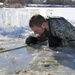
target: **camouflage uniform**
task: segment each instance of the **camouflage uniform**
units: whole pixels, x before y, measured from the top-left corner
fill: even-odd
[[[68,22],[67,20],[62,17],[58,18],[50,18],[50,29],[53,36],[56,36],[62,39],[62,44],[65,45],[69,45],[67,44],[71,45],[69,44],[75,45],[75,27]]]

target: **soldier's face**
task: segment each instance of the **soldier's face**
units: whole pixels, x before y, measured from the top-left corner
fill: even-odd
[[[44,28],[36,26],[32,27],[31,26],[32,32],[33,30],[35,34],[39,34],[40,35],[44,32]]]

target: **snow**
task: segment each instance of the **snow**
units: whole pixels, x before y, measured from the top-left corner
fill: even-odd
[[[23,46],[25,45],[25,41],[26,37],[33,34],[33,33],[29,27],[28,24],[30,23],[28,23],[31,16],[35,14],[39,14],[38,13],[44,16],[44,17],[51,16],[60,16],[64,17],[75,26],[75,19],[74,15],[75,13],[75,9],[73,8],[47,8],[43,7],[45,8],[38,7],[40,8],[36,8],[30,7],[31,8],[26,7],[24,8],[17,8],[19,9],[11,8],[12,9],[8,8],[4,8],[0,9],[0,48],[6,49],[10,49],[18,47]],[[28,65],[28,64],[32,59],[33,58],[32,65],[34,65],[33,63],[35,63],[35,61],[36,61],[38,65],[39,61],[38,63],[37,61],[42,59],[43,58],[44,60],[43,53],[46,54],[44,55],[49,54],[46,56],[50,56],[50,55],[52,56],[53,54],[47,50],[48,51],[43,51],[39,52],[38,50],[33,51],[35,50],[32,47],[32,51],[30,47],[30,51],[28,51],[29,49],[27,51],[27,48],[23,48],[21,49],[20,49],[17,51],[8,52],[4,53],[0,53],[0,75],[6,75],[6,73],[11,71],[15,70],[19,70],[23,68]],[[40,72],[32,70],[35,68],[33,66],[33,69],[26,74],[24,75],[29,75],[33,74],[36,75],[34,74],[39,75],[47,75],[51,73],[47,71],[46,73],[46,71]],[[75,61],[74,57],[75,57],[73,53],[73,55],[67,54],[65,54],[65,57],[72,58],[74,63]],[[62,54],[64,57],[64,53],[62,53],[57,52],[59,56]],[[71,48],[65,48],[64,49],[68,50]],[[67,69],[67,68],[64,69],[70,70],[70,68]],[[48,48],[43,48],[44,50]],[[43,55],[39,57],[38,55]],[[66,61],[62,62],[65,63],[65,62],[67,63]],[[39,66],[38,66],[39,69],[41,67]],[[21,71],[22,75],[24,74]],[[30,64],[30,68],[32,68],[31,66]],[[37,67],[35,64],[36,68],[37,68]],[[61,66],[60,66],[60,67],[64,68]],[[51,71],[52,73],[54,72],[52,71]],[[61,49],[63,48],[58,48]],[[37,60],[35,59],[39,59]],[[48,70],[47,68],[46,70]],[[71,75],[71,73],[69,74]],[[9,70],[10,68],[10,71]]]
[[[3,5],[2,1],[1,3],[0,1],[0,5]]]

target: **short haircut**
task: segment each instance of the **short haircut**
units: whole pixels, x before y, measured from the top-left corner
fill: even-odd
[[[29,22],[29,26],[32,27],[36,26],[41,27],[42,23],[47,21],[46,20],[46,19],[42,16],[38,14],[35,15],[34,14],[31,18]]]

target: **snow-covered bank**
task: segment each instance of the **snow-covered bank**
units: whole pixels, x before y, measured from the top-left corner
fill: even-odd
[[[44,16],[44,17],[51,16],[58,16],[66,18],[67,20],[71,20],[72,23],[72,21],[75,22],[75,17],[74,16],[75,12],[75,8],[49,8],[43,7],[45,8],[40,7],[36,8],[37,7],[26,7],[24,8],[17,8],[19,9],[15,8],[4,8],[0,9],[0,20],[1,18],[0,23],[0,27],[11,27],[15,26],[20,27],[25,27],[29,25],[29,20],[32,15],[36,14],[40,14]]]
[[[4,36],[15,37],[24,37],[24,39],[26,35],[29,34],[30,30],[31,31],[29,27],[29,20],[32,15],[36,14],[40,14],[44,16],[44,17],[51,16],[58,16],[66,18],[71,24],[75,26],[75,17],[74,16],[75,12],[75,8],[47,8],[43,7],[45,8],[39,7],[38,8],[32,7],[27,7],[23,8],[17,8],[19,9],[13,8],[4,8],[0,9],[1,13],[0,11],[0,20],[1,18],[0,23],[0,34]]]

